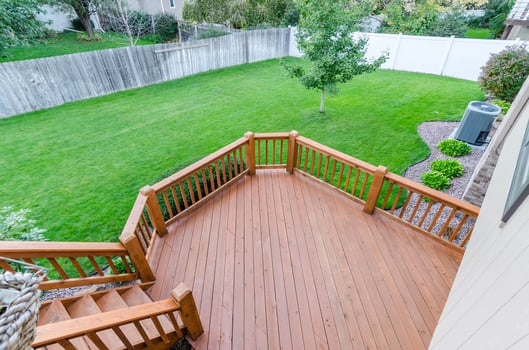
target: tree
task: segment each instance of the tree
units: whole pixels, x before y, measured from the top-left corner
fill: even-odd
[[[386,54],[371,61],[365,57],[367,46],[367,38],[355,38],[354,33],[362,13],[357,6],[349,6],[347,0],[301,0],[297,3],[300,14],[296,36],[298,47],[303,53],[303,58],[308,64],[291,64],[282,62],[289,76],[298,78],[306,88],[321,90],[320,113],[324,112],[325,92],[333,93],[337,92],[337,83],[344,83],[351,80],[355,76],[376,70],[386,59]]]
[[[74,11],[78,17],[86,31],[89,38],[93,38],[94,33],[90,18],[91,14],[95,13],[99,2],[98,0],[51,0],[50,2],[57,5],[61,8],[67,11]]]
[[[13,46],[27,45],[32,43],[45,34],[44,23],[36,19],[36,14],[45,12],[40,7],[41,3],[37,0],[0,0],[0,55],[4,55],[7,48]]]

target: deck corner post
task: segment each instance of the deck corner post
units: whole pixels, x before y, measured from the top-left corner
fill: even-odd
[[[255,175],[256,169],[255,147],[255,133],[249,131],[244,134],[248,141],[248,144],[245,151],[245,158],[248,169],[248,173],[250,176]]]
[[[144,282],[148,282],[155,281],[155,277],[153,272],[148,261],[145,256],[142,248],[137,236],[133,234],[122,234],[119,238],[121,242],[127,251],[131,261],[137,272],[141,281]]]
[[[158,236],[163,236],[168,233],[167,227],[159,204],[156,195],[153,188],[149,186],[144,186],[146,187],[141,188],[140,193],[147,197],[146,206],[149,215],[151,219],[153,225],[157,232]]]
[[[192,292],[188,286],[181,282],[175,289],[170,292],[175,301],[179,303],[180,307],[180,315],[185,326],[190,336],[195,341],[199,336],[203,334],[203,328]]]
[[[287,161],[286,169],[288,173],[293,174],[294,170],[296,166],[297,153],[297,149],[296,138],[300,135],[298,131],[292,130],[289,134],[288,142],[288,146]]]
[[[384,182],[385,176],[387,172],[387,168],[383,166],[378,166],[374,174],[373,179],[371,183],[366,201],[364,206],[363,211],[368,214],[373,214]]]

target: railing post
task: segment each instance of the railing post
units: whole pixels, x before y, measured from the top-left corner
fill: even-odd
[[[204,332],[203,328],[195,302],[193,297],[192,292],[184,283],[180,283],[171,293],[172,297],[180,304],[180,308],[182,320],[191,338],[195,340]]]
[[[365,203],[363,211],[366,213],[371,214],[373,213],[381,191],[385,176],[387,172],[387,168],[383,166],[379,166],[376,170],[372,180],[368,195]]]
[[[138,238],[133,234],[126,234],[120,236],[120,240],[123,245],[126,249],[131,260],[142,282],[146,282],[155,281],[155,277],[149,264],[145,256],[142,248]]]
[[[147,197],[146,206],[151,222],[153,226],[156,230],[159,236],[163,236],[168,233],[164,218],[155,193],[152,187],[148,186],[144,186],[139,192]]]
[[[294,130],[289,133],[288,145],[287,162],[286,169],[288,173],[293,174],[294,168],[296,167],[297,149],[296,139],[299,135],[300,134],[296,131]]]
[[[255,149],[255,134],[252,132],[247,132],[243,135],[248,139],[248,144],[246,148],[245,155],[246,164],[248,168],[248,174],[251,175],[255,175],[256,168]]]

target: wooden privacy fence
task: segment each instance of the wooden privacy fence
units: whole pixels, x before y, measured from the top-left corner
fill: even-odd
[[[175,79],[198,73],[247,63],[288,56],[289,52],[290,28],[284,28],[241,32],[220,37],[179,44],[165,44],[119,48],[30,60],[0,63],[0,118],[59,105],[64,103],[103,95],[119,91]]]
[[[167,232],[167,227],[183,214],[198,207],[207,198],[246,174],[252,175],[259,170],[273,168],[285,168],[288,173],[297,173],[311,177],[363,204],[365,213],[371,214],[376,210],[418,230],[457,250],[462,252],[472,232],[475,220],[479,213],[479,208],[466,202],[389,172],[382,166],[377,167],[306,138],[294,131],[289,133],[270,133],[254,134],[249,132],[242,138],[150,187],[146,187],[141,190],[122,235],[122,243],[125,236],[134,237],[141,243],[143,253],[149,256],[153,241],[158,234],[162,235]]]

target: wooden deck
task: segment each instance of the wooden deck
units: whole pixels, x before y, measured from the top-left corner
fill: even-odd
[[[194,344],[197,349],[218,348],[249,349],[259,348],[311,349],[315,348],[346,349],[418,349],[427,348],[455,276],[461,257],[459,253],[430,239],[378,210],[371,216],[362,212],[362,206],[329,186],[299,174],[289,175],[284,169],[259,171],[255,176],[246,176],[214,195],[197,209],[183,216],[170,226],[168,234],[156,240],[151,262],[157,281],[150,294],[156,300],[169,297],[170,291],[183,281],[192,289],[205,332]]]

